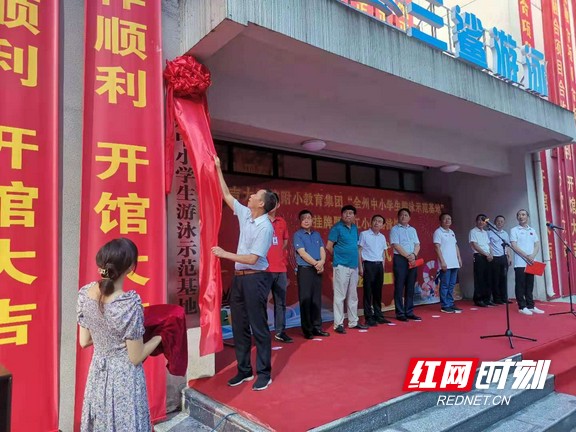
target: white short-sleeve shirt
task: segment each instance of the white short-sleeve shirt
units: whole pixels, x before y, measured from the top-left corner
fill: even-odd
[[[475,227],[470,231],[469,236],[469,243],[475,242],[480,248],[484,253],[489,254],[490,252],[490,246],[489,239],[487,231]],[[471,248],[475,254],[477,252],[471,245]]]
[[[528,255],[532,254],[534,251],[535,245],[539,240],[538,236],[535,230],[529,226],[525,227],[519,225],[512,228],[510,234],[510,242],[516,242],[516,246],[523,252]],[[514,259],[514,267],[526,267],[527,263],[517,254],[515,254]]]
[[[373,230],[369,229],[360,233],[358,244],[362,249],[362,261],[382,262],[384,258],[383,257],[384,252],[388,247],[385,236],[379,232],[375,234]]]
[[[446,230],[440,226],[433,234],[433,244],[439,244],[441,252],[448,269],[452,269],[461,268],[458,261],[457,250],[457,241],[454,232],[450,229]]]

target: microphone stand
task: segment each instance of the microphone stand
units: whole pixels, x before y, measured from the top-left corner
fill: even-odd
[[[568,280],[569,296],[570,310],[565,312],[561,312],[549,314],[551,316],[556,315],[571,314],[576,316],[576,312],[574,310],[573,306],[572,293],[572,289],[570,271],[570,255],[576,258],[576,256],[565,240],[560,235],[557,231],[557,229],[551,226],[548,226],[553,232],[560,240],[565,247],[567,270]]]
[[[480,336],[481,339],[504,337],[508,338],[511,349],[515,348],[514,347],[512,342],[512,338],[514,338],[536,342],[536,339],[523,336],[514,335],[511,329],[510,322],[510,316],[508,298],[508,289],[506,285],[505,295],[506,317],[506,322],[507,326],[504,334],[490,335]],[[495,230],[488,222],[487,227],[502,241],[502,248],[506,257],[506,247],[510,248],[517,254],[516,250],[498,234],[497,230]],[[506,271],[508,271],[508,260],[506,263]],[[528,263],[520,254],[520,256]]]

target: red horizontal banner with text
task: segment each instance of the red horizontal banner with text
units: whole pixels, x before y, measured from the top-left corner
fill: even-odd
[[[58,431],[58,384],[59,280],[58,219],[59,187],[58,93],[59,37],[59,2],[20,2],[0,0],[0,363],[13,374],[11,431]],[[34,395],[31,406],[30,392]]]
[[[161,2],[137,0],[86,0],[83,160],[81,241],[79,278],[81,285],[99,279],[95,259],[98,249],[112,238],[127,237],[134,241],[138,247],[140,255],[136,272],[128,276],[126,289],[136,289],[145,305],[165,303],[166,291],[165,259],[166,254],[163,143],[163,97],[161,45]],[[145,366],[151,419],[155,421],[165,417],[166,383],[165,361],[163,357],[146,359]],[[93,349],[82,350],[78,346],[77,355],[75,408],[75,429],[78,431],[87,374]]]

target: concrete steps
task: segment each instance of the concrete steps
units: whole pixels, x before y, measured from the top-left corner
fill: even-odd
[[[509,418],[525,407],[530,407],[536,402],[553,393],[554,384],[552,375],[548,375],[544,389],[540,390],[474,390],[468,393],[460,394],[460,396],[469,397],[482,401],[486,398],[491,401],[494,396],[503,397],[510,397],[510,404],[468,405],[433,406],[390,425],[374,429],[374,432],[394,431],[413,432],[423,432],[458,431],[475,432],[485,431],[489,427],[502,420]]]
[[[519,411],[510,418],[504,419],[497,423],[486,429],[486,432],[537,432],[546,431],[555,432],[568,431],[572,432],[576,431],[576,397],[569,395],[557,393],[552,393],[528,407]]]
[[[475,390],[465,393],[412,392],[313,429],[309,432],[433,432],[456,431],[474,432],[478,431],[499,432],[539,432],[543,431],[564,432],[576,432],[576,396],[554,393],[554,376],[548,375],[543,390],[511,390],[511,384],[514,380],[512,370],[508,378],[506,389]],[[271,430],[244,417],[225,406],[192,389],[185,389],[184,394],[184,411],[176,417],[180,419],[168,428],[155,428],[156,432],[210,431],[215,429],[228,432],[263,432]],[[465,397],[479,402],[475,405],[437,405],[439,395]],[[502,398],[509,398],[508,404],[502,402]],[[514,361],[521,360],[520,356],[513,356]],[[484,400],[490,402],[484,406]]]

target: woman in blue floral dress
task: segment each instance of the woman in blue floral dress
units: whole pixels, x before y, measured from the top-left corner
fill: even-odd
[[[96,260],[102,279],[82,287],[79,292],[77,307],[80,345],[84,348],[94,344],[94,352],[90,367],[85,391],[81,422],[81,432],[99,432],[152,431],[151,426],[145,378],[142,363],[161,342],[161,336],[156,336],[146,343],[142,339],[144,334],[143,311],[140,296],[134,291],[123,291],[124,278],[135,269],[138,257],[137,246],[129,239],[121,238],[110,241],[99,250]]]

